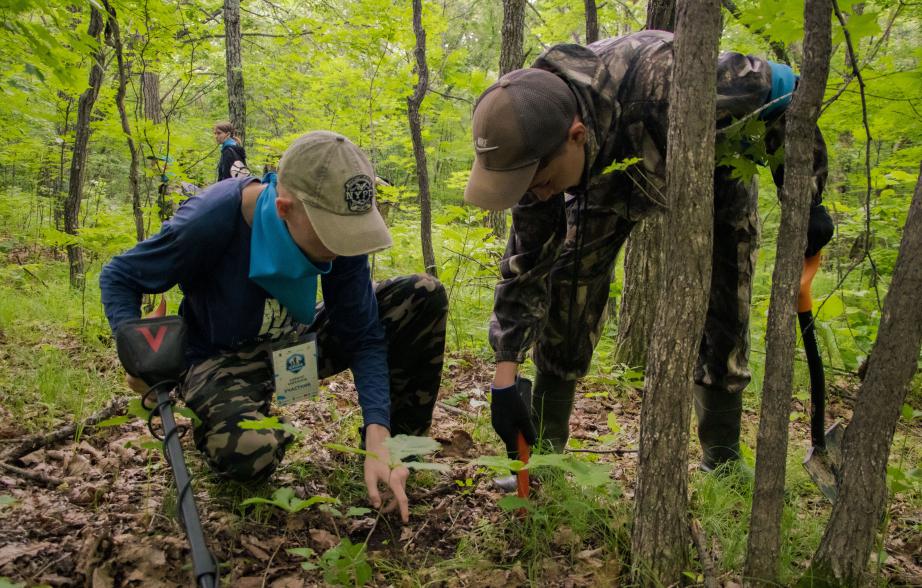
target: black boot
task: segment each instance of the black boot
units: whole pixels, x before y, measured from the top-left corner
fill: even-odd
[[[724,390],[695,385],[694,389],[695,409],[698,420],[698,433],[703,455],[701,469],[710,472],[727,463],[738,461],[740,457],[740,447],[739,443],[741,427],[742,405],[742,393],[730,393]]]
[[[561,453],[566,445],[569,435],[569,421],[574,401],[576,380],[564,380],[552,375],[545,374],[538,372],[535,379],[532,404],[536,427],[541,445],[549,447],[552,452]]]

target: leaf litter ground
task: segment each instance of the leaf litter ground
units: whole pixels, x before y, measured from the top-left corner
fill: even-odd
[[[561,526],[548,539],[548,556],[528,571],[515,561],[522,546],[511,542],[474,557],[457,559],[458,548],[491,525],[508,525],[513,515],[500,509],[491,473],[469,463],[472,458],[496,452],[498,446],[489,428],[487,397],[491,366],[468,354],[448,362],[431,435],[443,445],[435,459],[452,467],[449,475],[425,473],[410,482],[411,522],[406,527],[387,514],[376,523],[373,512],[342,519],[312,507],[290,515],[274,507],[250,508],[239,506],[246,497],[271,495],[274,488],[292,487],[299,499],[335,495],[343,500],[340,510],[364,505],[360,458],[326,448],[329,443],[354,443],[358,415],[354,387],[346,375],[327,381],[320,399],[300,403],[285,412],[304,435],[266,486],[243,488],[213,479],[188,438],[183,440],[185,456],[195,476],[195,495],[209,543],[221,565],[224,586],[288,588],[323,585],[322,572],[301,570],[303,559],[286,550],[307,547],[320,554],[336,545],[343,536],[358,544],[369,536],[369,557],[375,568],[372,585],[516,586],[534,584],[534,570],[539,570],[542,586],[602,586],[618,584],[623,563],[596,543]],[[36,450],[20,460],[22,470],[63,482],[52,488],[0,469],[0,576],[25,585],[114,587],[119,586],[171,587],[192,585],[189,552],[183,532],[175,517],[175,493],[169,468],[141,420],[116,426],[90,429],[78,439]],[[627,387],[614,394],[596,394],[591,380],[581,388],[571,425],[575,444],[590,449],[611,438],[610,415],[618,424],[616,448],[637,448],[640,392]],[[922,515],[905,501],[893,500],[883,571],[893,584],[922,584],[921,537]],[[636,454],[596,453],[593,457],[612,464],[612,477],[623,489],[623,499],[632,499]],[[7,409],[0,405],[0,450],[15,447],[25,433]],[[849,418],[848,402],[833,394],[829,408],[830,417]],[[792,441],[808,438],[808,424],[799,421],[792,424]],[[746,436],[754,438],[756,414],[746,411]],[[814,507],[826,517],[827,509],[818,496]],[[721,577],[727,587],[736,585],[729,574]],[[717,541],[710,541],[718,560]]]

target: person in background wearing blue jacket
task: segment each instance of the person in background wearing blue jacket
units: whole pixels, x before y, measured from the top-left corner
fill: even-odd
[[[213,130],[216,143],[221,146],[221,155],[218,166],[217,175],[217,181],[221,181],[232,177],[251,176],[246,161],[246,153],[239,138],[235,136],[235,127],[229,122],[224,121],[216,124]]]
[[[106,315],[114,333],[123,322],[139,317],[142,294],[164,292],[178,284],[185,295],[179,308],[188,329],[187,370],[180,388],[184,400],[201,421],[194,429],[194,442],[216,472],[240,481],[265,479],[276,469],[293,438],[288,432],[274,429],[245,429],[241,424],[267,418],[273,398],[280,402],[294,372],[312,373],[315,354],[319,379],[349,369],[353,372],[364,423],[361,436],[371,454],[365,458],[364,477],[372,506],[383,505],[379,484],[389,488],[393,496],[385,508],[399,508],[402,520],[408,521],[407,468],[390,469],[385,440],[393,434],[423,435],[429,430],[442,370],[447,308],[445,289],[437,280],[424,274],[397,278],[373,284],[367,254],[389,247],[392,239],[375,205],[374,170],[364,154],[342,135],[318,130],[300,137],[283,153],[277,178],[269,173],[262,183],[250,177],[220,181],[184,203],[158,234],[111,260],[101,272],[100,283]],[[147,385],[129,376],[129,386],[143,394]],[[318,278],[324,301],[315,305]]]

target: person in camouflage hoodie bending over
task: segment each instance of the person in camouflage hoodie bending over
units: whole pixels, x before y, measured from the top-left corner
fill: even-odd
[[[187,369],[179,392],[200,421],[194,429],[194,442],[216,472],[239,481],[264,480],[275,470],[294,438],[286,430],[258,426],[275,402],[288,401],[306,389],[316,391],[316,380],[350,368],[354,378],[363,419],[362,438],[370,453],[365,460],[364,479],[372,506],[382,505],[379,484],[393,493],[386,509],[399,507],[403,520],[408,519],[407,467],[390,468],[385,440],[393,434],[424,435],[428,431],[440,383],[448,302],[443,286],[425,273],[373,283],[367,255],[392,245],[389,232],[375,205],[375,174],[365,154],[340,134],[318,130],[296,139],[281,157],[278,176],[232,178],[216,183],[183,203],[157,234],[111,260],[100,274],[102,299],[109,322],[118,337],[120,325],[138,317],[142,294],[164,292],[178,284],[185,295],[179,310],[188,329]],[[129,376],[129,385],[143,394],[145,383]],[[318,282],[322,288],[323,301],[315,304]]]
[[[473,117],[475,159],[464,200],[493,211],[512,207],[512,226],[503,260],[488,334],[497,362],[492,389],[493,426],[513,453],[517,429],[532,443],[536,435],[530,420],[554,450],[561,451],[567,442],[576,381],[586,373],[602,330],[615,260],[634,224],[667,204],[664,199],[668,103],[674,55],[672,33],[646,31],[582,46],[567,44],[549,48],[528,68],[510,72],[480,95]],[[734,178],[731,168],[715,169],[715,216],[712,284],[705,328],[695,372],[695,406],[706,471],[738,458],[742,394],[751,377],[748,365],[750,297],[759,228],[755,182]],[[741,120],[759,118],[766,123],[763,153],[774,154],[783,145],[784,113],[797,80],[789,67],[739,53],[724,53],[719,56],[717,87],[717,125],[724,128]],[[806,257],[815,257],[832,236],[832,221],[820,201],[828,170],[825,145],[818,128],[815,135],[813,192]],[[518,396],[516,382],[518,366],[531,346],[537,371],[531,408]],[[783,168],[778,164],[772,172],[779,189],[783,181]],[[634,165],[611,165],[637,158]],[[739,150],[757,151],[747,142]]]

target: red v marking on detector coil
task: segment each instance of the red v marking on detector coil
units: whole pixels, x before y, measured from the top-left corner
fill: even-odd
[[[140,332],[145,338],[152,350],[156,353],[161,345],[165,336],[167,330],[166,326],[161,325],[158,329],[156,336],[152,335],[148,327],[137,327],[136,330]]]

